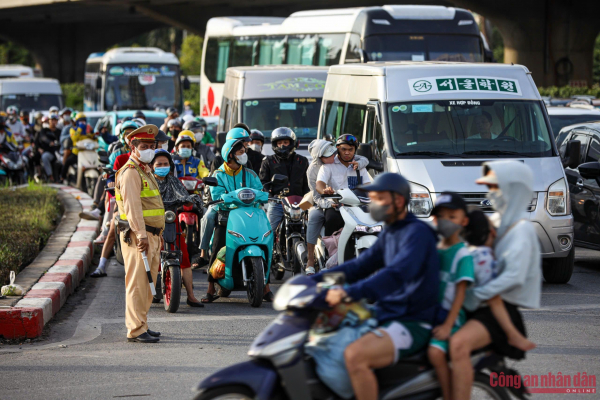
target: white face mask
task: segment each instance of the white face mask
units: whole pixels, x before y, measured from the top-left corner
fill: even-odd
[[[161,147],[163,150],[167,150],[168,152],[168,142],[166,142],[162,144]]]
[[[139,157],[138,157],[140,162],[145,163],[149,163],[153,160],[155,153],[155,151],[151,149],[143,150],[140,151],[138,148]]]
[[[505,213],[508,205],[506,200],[501,190],[500,189],[498,190],[489,192],[486,196],[486,198],[490,200],[492,207],[501,214]]]
[[[237,163],[241,165],[246,165],[247,161],[248,161],[248,157],[246,153],[245,153],[240,156],[236,156]]]
[[[204,133],[195,133],[195,137],[196,143],[200,143],[202,140],[204,136]]]
[[[254,143],[256,144],[250,144],[249,147],[250,148],[255,151],[260,153],[262,149],[261,146],[261,145]]]

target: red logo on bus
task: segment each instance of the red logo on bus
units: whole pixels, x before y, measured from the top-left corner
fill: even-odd
[[[220,110],[218,106],[215,105],[214,98],[214,94],[213,90],[210,86],[209,88],[208,95],[207,104],[204,105],[202,111],[202,116],[217,116],[220,114]]]

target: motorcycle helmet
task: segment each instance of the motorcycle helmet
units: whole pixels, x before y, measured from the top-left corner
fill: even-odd
[[[287,127],[280,127],[272,131],[271,136],[271,140],[272,148],[276,155],[281,158],[286,159],[295,151],[297,138],[293,130]],[[280,140],[289,140],[290,144],[282,147],[278,147],[277,144]]]
[[[75,121],[86,120],[87,120],[86,115],[82,112],[80,113],[78,113],[76,117]]]
[[[251,129],[244,123],[237,123],[232,127],[235,128],[241,128],[245,130],[248,134],[249,135],[251,131]]]
[[[238,139],[243,141],[248,142],[250,141],[250,137],[247,131],[244,129],[240,127],[235,127],[228,131],[228,132],[226,136],[226,140]]]
[[[22,119],[24,117],[28,118],[29,116],[29,111],[27,110],[21,110],[19,115]]]
[[[174,107],[170,107],[168,108],[167,108],[166,112],[168,116],[170,116],[175,113],[177,113],[177,111]]]
[[[181,118],[184,124],[190,121],[194,121],[194,117],[191,115],[187,114],[182,117]]]
[[[49,112],[50,114],[54,113],[58,114],[59,112],[59,108],[56,106],[52,106],[49,108]]]
[[[194,132],[194,133],[199,132],[203,132],[202,126],[199,122],[194,120],[186,121],[183,125],[183,130],[188,130]]]
[[[121,124],[120,129],[120,134],[123,135],[125,130],[128,129],[138,129],[139,127],[136,122],[132,121],[126,121]]]
[[[235,153],[236,152],[243,146],[244,140],[242,139],[230,139],[225,142],[221,151],[221,152],[223,159],[227,162],[229,162]]]
[[[200,123],[202,127],[206,129],[208,126],[208,125],[205,119],[201,117],[196,117],[195,120]]]
[[[145,115],[141,110],[137,110],[133,115],[133,119],[140,118],[144,120],[145,120]]]
[[[192,146],[194,146],[196,142],[194,133],[188,130],[183,130],[178,136],[176,141],[175,146],[178,146],[181,142],[185,141],[189,141],[192,142]]]
[[[146,125],[146,121],[140,118],[135,118],[131,120],[133,121],[132,122],[136,123],[138,127],[141,127]]]
[[[264,134],[260,131],[256,129],[253,129],[251,132],[250,137],[251,141],[256,140],[257,140],[261,141],[264,146],[265,139]]]
[[[348,134],[342,134],[337,140],[335,144],[336,146],[337,147],[342,144],[350,145],[355,147],[355,149],[358,149],[359,144],[358,140],[354,135]]]

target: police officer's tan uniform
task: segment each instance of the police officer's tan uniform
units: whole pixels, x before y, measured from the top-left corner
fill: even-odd
[[[164,228],[164,207],[157,183],[149,166],[140,162],[132,153],[130,159],[117,173],[115,179],[115,194],[120,218],[129,222],[131,231],[127,233],[130,243],[126,242],[125,232],[120,234],[125,268],[126,300],[126,322],[128,338],[135,338],[147,332],[147,314],[152,303],[152,295],[141,252],[137,248],[138,240],[148,237],[149,247],[146,253],[153,281],[155,283],[160,263],[161,239],[161,233]],[[131,132],[126,136],[130,141],[137,140],[153,142],[159,128],[153,125],[147,125]]]

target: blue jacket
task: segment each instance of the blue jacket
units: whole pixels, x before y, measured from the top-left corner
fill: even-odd
[[[220,167],[214,171],[213,176],[217,178],[219,186],[210,186],[211,196],[213,201],[220,200],[224,194],[230,193],[241,188],[246,187],[258,190],[262,190],[263,186],[260,180],[254,171],[244,166],[243,170],[232,176],[225,163]],[[242,174],[245,174],[245,187],[243,184],[244,179]]]
[[[325,272],[343,272],[349,285],[346,289],[347,294],[355,301],[364,298],[375,300],[375,315],[380,323],[392,320],[417,321],[434,324],[439,304],[439,258],[436,247],[437,239],[435,232],[425,223],[419,220],[413,214],[408,214],[406,218],[387,227],[381,232],[375,244],[359,256]],[[317,281],[321,279],[322,273],[314,276]]]
[[[173,156],[173,161],[175,165],[176,172],[176,176],[178,177],[190,176],[198,178],[202,178],[208,175],[209,171],[205,166],[203,162],[198,158],[193,156],[187,159],[187,161],[184,166],[181,158],[177,156]]]

